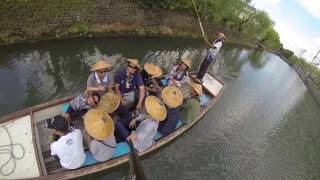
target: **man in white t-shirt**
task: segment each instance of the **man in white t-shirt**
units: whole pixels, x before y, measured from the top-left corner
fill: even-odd
[[[54,130],[54,135],[58,136],[57,141],[53,142],[50,146],[51,150],[51,155],[55,156],[55,158],[59,160],[62,167],[68,169],[75,169],[81,167],[85,160],[85,155],[83,145],[83,137],[80,130],[78,129],[77,129],[72,132],[68,132],[68,124],[66,120],[61,116],[59,115],[60,116],[56,116],[51,119],[47,119],[46,121],[47,123],[47,127]]]
[[[212,62],[216,60],[215,59],[222,46],[224,39],[225,41],[225,36],[223,33],[219,32],[217,34],[217,39],[210,43],[206,37],[204,39],[205,45],[207,46],[208,50],[208,52],[205,58],[202,62],[200,66],[200,68],[197,75],[197,79],[201,82],[207,70],[207,69]]]

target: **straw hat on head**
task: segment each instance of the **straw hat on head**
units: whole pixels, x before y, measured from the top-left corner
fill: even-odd
[[[99,60],[91,67],[91,71],[96,71],[102,69],[111,68],[112,66],[113,65],[108,62],[104,60]]]
[[[162,71],[160,67],[154,64],[150,63],[146,63],[145,65],[144,63],[144,68],[147,73],[155,77],[157,77],[161,76],[163,72]]]
[[[98,107],[100,109],[107,112],[107,113],[111,113],[115,111],[119,106],[120,104],[120,99],[119,95],[110,92],[102,96],[99,102]]]
[[[142,68],[140,67],[138,59],[127,59],[127,61],[133,64],[140,69]]]
[[[202,85],[197,83],[191,83],[190,85],[196,93],[200,96],[202,95]]]
[[[164,88],[161,93],[161,97],[162,99],[169,108],[175,108],[181,105],[183,101],[183,95],[180,89],[174,86],[168,86]]]
[[[225,37],[224,33],[220,32],[216,33],[219,35],[217,36],[223,37],[221,38],[225,39]]]
[[[166,108],[164,104],[160,99],[155,96],[148,96],[145,100],[145,108],[150,117],[151,117],[156,120],[161,121],[165,120],[166,116],[167,116],[167,112]]]
[[[183,58],[182,60],[181,58],[181,62],[183,62],[190,70],[191,68],[191,61],[192,60]]]
[[[89,135],[94,138],[98,140],[104,140],[113,134],[114,130],[114,124],[112,119],[110,115],[108,115],[108,113],[99,109],[91,109],[85,114],[84,121],[85,128]]]

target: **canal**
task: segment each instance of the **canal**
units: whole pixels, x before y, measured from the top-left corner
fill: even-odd
[[[216,63],[209,67],[209,70],[223,80],[226,84],[224,95],[199,123],[174,142],[142,161],[148,179],[288,179],[320,179],[320,130],[320,107],[306,88],[303,82],[292,68],[275,55],[265,52],[247,49],[226,44],[221,51]],[[159,64],[166,71],[182,57],[190,57],[193,61],[193,69],[197,70],[198,66],[205,54],[205,49],[200,41],[189,39],[118,37],[62,40],[53,40],[30,44],[18,44],[0,48],[0,116],[47,101],[81,92],[85,86],[91,64],[102,55],[108,58],[114,64],[113,73],[125,64],[125,58],[137,58],[143,62],[153,62]],[[94,178],[125,179],[128,174],[128,165],[95,175]]]

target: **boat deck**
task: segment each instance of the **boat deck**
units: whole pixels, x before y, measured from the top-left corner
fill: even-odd
[[[62,166],[61,168],[60,163],[55,160],[51,154],[50,148],[50,144],[51,144],[50,138],[52,131],[52,130],[47,128],[46,125],[45,121],[39,121],[41,122],[37,123],[37,129],[39,134],[39,138],[42,154],[43,157],[45,162],[46,169],[48,174],[52,174],[62,171]],[[80,130],[84,129],[84,125],[82,120],[78,119],[72,122],[78,127],[76,128],[82,129]],[[88,149],[86,146],[85,149]]]

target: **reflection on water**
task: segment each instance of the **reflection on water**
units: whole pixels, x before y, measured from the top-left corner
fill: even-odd
[[[225,45],[218,57],[216,63],[210,66],[209,70],[225,81],[226,85],[225,93],[213,108],[198,124],[174,142],[151,156],[143,160],[143,166],[149,179],[297,179],[319,179],[320,162],[320,132],[318,128],[320,124],[320,108],[295,72],[279,58],[267,52],[248,50]],[[193,70],[197,69],[206,52],[200,41],[184,39],[149,38],[104,38],[100,39],[83,39],[41,42],[36,44],[23,44],[0,48],[0,80],[1,86],[0,103],[1,115],[49,100],[79,92],[84,89],[90,67],[100,56],[106,56],[114,65],[113,72],[117,71],[121,66],[125,65],[125,58],[139,58],[142,64],[146,62],[153,62],[162,66],[165,72],[182,57],[187,57],[193,59]],[[128,172],[128,165],[113,170],[93,175],[94,178],[125,179]]]

